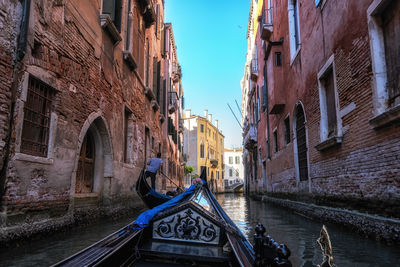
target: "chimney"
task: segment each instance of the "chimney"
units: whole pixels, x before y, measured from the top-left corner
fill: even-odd
[[[191,109],[187,109],[186,111],[185,109],[185,116],[186,118],[190,118],[191,116]]]
[[[215,126],[218,130],[218,120],[215,120]]]
[[[211,124],[212,122],[212,114],[208,114],[208,119],[210,122]]]
[[[208,111],[206,108],[204,111],[204,116],[207,120],[208,116]]]

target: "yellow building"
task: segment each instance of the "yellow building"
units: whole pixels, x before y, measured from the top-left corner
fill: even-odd
[[[184,153],[187,158],[187,165],[192,166],[196,174],[200,175],[203,169],[206,169],[208,181],[211,189],[215,192],[224,192],[224,136],[218,128],[218,120],[212,121],[212,114],[208,114],[207,109],[205,112],[204,117],[197,115],[192,115],[190,110],[186,110],[183,117],[184,123]],[[189,175],[185,181],[185,186],[187,186],[191,183]]]

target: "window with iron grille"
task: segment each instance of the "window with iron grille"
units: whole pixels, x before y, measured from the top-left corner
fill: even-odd
[[[48,152],[49,135],[49,131],[53,100],[55,95],[55,90],[49,86],[30,75],[29,80],[27,98],[24,108],[24,117],[21,141],[21,152],[24,153],[37,156],[46,157]]]

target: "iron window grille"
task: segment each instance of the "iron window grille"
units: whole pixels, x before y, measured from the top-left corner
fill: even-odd
[[[55,94],[55,90],[41,81],[31,76],[29,78],[27,98],[24,108],[24,114],[23,127],[21,141],[21,152],[24,153],[36,156],[46,157],[48,153],[49,133],[50,122],[51,118],[52,106]]]

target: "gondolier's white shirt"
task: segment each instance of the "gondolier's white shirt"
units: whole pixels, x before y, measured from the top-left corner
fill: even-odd
[[[158,170],[161,164],[163,163],[162,159],[158,158],[151,158],[150,160],[150,164],[148,166],[146,170],[147,171],[154,173],[156,173]]]

